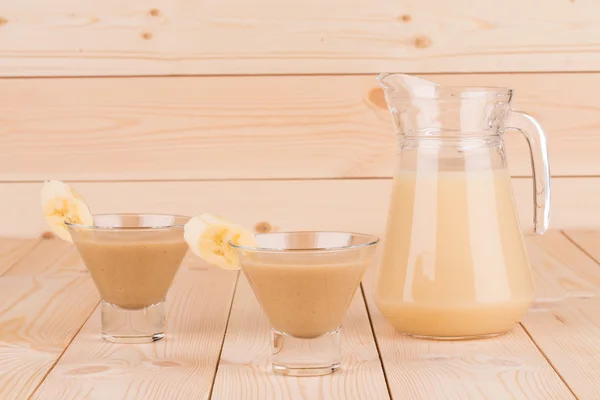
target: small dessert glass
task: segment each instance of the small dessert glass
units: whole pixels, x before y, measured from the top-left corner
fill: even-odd
[[[66,223],[74,243],[91,275],[101,297],[102,337],[107,341],[119,343],[144,343],[162,339],[164,334],[165,309],[164,305],[167,293],[189,247],[184,240],[184,225],[190,217],[171,215],[141,214],[106,214],[94,216],[94,225],[90,226],[70,223]]]
[[[257,299],[271,324],[272,348],[271,362],[275,373],[293,376],[317,376],[332,373],[340,368],[342,359],[341,344],[341,326],[347,310],[359,286],[365,271],[372,261],[379,238],[371,235],[342,232],[282,232],[255,235],[258,245],[253,247],[230,244],[239,254],[241,267]]]

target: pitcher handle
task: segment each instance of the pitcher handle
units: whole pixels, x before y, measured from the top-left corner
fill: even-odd
[[[530,151],[533,177],[534,207],[534,212],[533,231],[537,234],[544,234],[548,228],[549,224],[551,191],[549,159],[546,136],[539,122],[531,116],[522,112],[511,110],[510,129],[516,130],[522,133],[527,140]]]

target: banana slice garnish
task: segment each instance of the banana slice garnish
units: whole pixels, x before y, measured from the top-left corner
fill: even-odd
[[[224,269],[233,270],[240,268],[239,256],[236,250],[228,244],[230,243],[242,246],[256,246],[257,243],[252,232],[239,225],[231,223],[213,215],[207,214],[203,214],[192,218],[185,224],[184,231],[184,237],[193,253],[205,260],[208,263]]]
[[[64,222],[88,225],[93,225],[93,217],[83,197],[65,183],[61,181],[52,180],[44,182],[41,192],[41,199],[44,217],[52,232],[62,239],[72,243],[72,239]]]

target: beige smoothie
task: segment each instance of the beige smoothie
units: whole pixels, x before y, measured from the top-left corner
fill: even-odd
[[[534,292],[529,263],[515,209],[509,176],[505,169],[480,169],[472,171],[403,172],[395,176],[388,220],[388,226],[377,278],[374,298],[377,306],[386,319],[400,332],[417,335],[440,337],[461,337],[499,334],[509,330],[521,320],[532,303]]]
[[[299,338],[315,338],[338,329],[341,325],[347,310],[359,285],[368,263],[366,259],[344,262],[326,261],[320,264],[315,264],[315,258],[286,256],[284,263],[266,264],[248,259],[244,261],[242,268],[252,287],[254,293],[275,330]]]
[[[139,309],[164,301],[168,290],[188,249],[182,234],[180,239],[152,240],[141,233],[139,240],[132,240],[130,235],[127,241],[119,241],[117,237],[108,237],[104,239],[99,235],[91,235],[87,240],[84,236],[76,238],[74,242],[97,287],[102,299],[110,304],[129,309]]]

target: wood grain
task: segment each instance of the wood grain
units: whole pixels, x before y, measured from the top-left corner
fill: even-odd
[[[85,320],[91,313],[98,301],[97,293],[87,271],[70,245],[58,240],[42,240],[28,256],[19,261],[0,277],[0,399],[27,399],[42,381],[61,355]]]
[[[250,229],[263,230],[265,226],[275,230],[312,230],[316,229],[358,231],[383,234],[391,188],[391,180],[385,179],[367,180],[246,181],[124,182],[77,182],[70,184],[85,197],[94,213],[134,212],[167,213],[194,215],[205,212],[221,215],[245,225]],[[600,178],[553,178],[553,189],[551,225],[556,228],[600,226]],[[37,236],[48,228],[40,215],[39,195],[40,183],[0,183],[0,197],[6,205],[0,211],[0,235],[28,237]],[[517,208],[521,217],[523,230],[531,226],[533,206],[530,179],[514,178],[513,184]]]
[[[597,262],[600,263],[600,235],[597,230],[593,230],[570,230],[563,233],[585,252]]]
[[[31,252],[33,248],[39,243],[39,239],[32,239],[26,240],[22,239],[8,238],[0,237],[0,276],[14,266],[20,260]]]
[[[375,0],[368,2],[310,0],[292,3],[264,0],[255,3],[236,0],[224,2],[129,1],[125,4],[117,0],[86,2],[75,0],[58,0],[50,3],[40,0],[24,0],[16,2],[6,2],[1,9],[0,28],[0,74],[5,76],[195,74],[327,73],[374,72],[385,70],[400,70],[408,72],[433,72],[598,70],[600,5],[593,1],[553,1],[551,6],[541,8],[538,2],[509,0],[503,2],[459,0],[448,2],[437,0],[406,0],[400,3],[390,0]]]
[[[249,400],[278,400],[301,399],[306,400],[361,399],[389,399],[381,365],[370,327],[362,294],[358,291],[348,311],[342,330],[342,348],[343,354],[342,369],[336,373],[322,377],[312,378],[283,377],[272,373],[270,359],[270,326],[245,277],[242,273],[239,280],[214,388],[212,399],[217,400],[242,399]]]
[[[226,271],[207,266],[197,258],[188,255],[168,295],[165,339],[149,344],[138,345],[114,344],[102,340],[100,334],[100,315],[98,307],[76,338],[36,393],[31,399],[43,400],[47,399],[60,400],[84,398],[88,400],[127,399],[151,400],[156,399],[208,399],[218,360],[236,280],[237,272]]]
[[[389,177],[393,175],[396,139],[388,111],[374,76],[273,76],[261,77],[31,79],[0,79],[0,181],[37,181],[46,179],[85,180],[255,179]],[[600,151],[600,99],[591,88],[600,86],[600,73],[595,74],[535,74],[435,75],[428,78],[445,85],[509,86],[515,89],[515,107],[530,113],[540,120],[548,135],[552,173],[557,176],[600,175],[597,155]],[[525,140],[516,132],[506,135],[508,162],[511,173],[516,176],[531,176],[530,156]]]
[[[575,399],[564,384],[520,326],[505,335],[493,339],[472,341],[454,341],[450,342],[415,339],[399,334],[385,321],[372,300],[372,289],[375,271],[372,267],[367,273],[363,285],[364,291],[392,397],[396,399],[490,399],[504,400],[513,399]]]
[[[538,296],[535,306],[524,321],[524,326],[533,339],[578,398],[582,400],[595,400],[600,392],[600,383],[597,378],[600,367],[600,359],[597,355],[600,348],[600,266],[558,232],[551,232],[543,236],[530,239],[529,253],[534,270]],[[596,233],[596,239],[600,238],[600,233]]]
[[[209,268],[192,256],[188,257],[169,295],[166,339],[149,345],[114,345],[100,340],[99,313],[94,313],[67,349],[62,353],[97,302],[97,294],[82,264],[71,246],[59,240],[28,240],[23,242],[0,239],[0,262],[12,264],[0,278],[0,398],[17,399],[54,399],[117,399],[208,398],[236,280],[236,273]],[[567,231],[569,238],[557,232],[527,239],[537,289],[536,302],[520,328],[496,339],[451,343],[409,339],[397,334],[383,319],[372,302],[373,267],[369,269],[363,286],[392,396],[404,399],[460,399],[473,397],[491,399],[574,399],[595,400],[600,390],[596,372],[600,369],[600,360],[596,357],[600,327],[600,267],[587,253],[595,254],[600,231]],[[213,394],[214,399],[229,399],[241,392],[246,398],[275,399],[388,398],[361,295],[355,297],[344,326],[346,359],[343,373],[316,379],[285,378],[268,375],[268,324],[243,277],[239,281]],[[31,253],[18,261],[17,250],[28,245]]]

